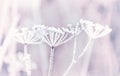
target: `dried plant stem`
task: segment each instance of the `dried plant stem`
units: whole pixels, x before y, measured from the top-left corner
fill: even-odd
[[[64,76],[66,76],[72,67],[76,62],[75,58],[76,50],[77,39],[75,35],[74,37],[74,45],[73,54],[72,61],[68,68],[63,75]]]
[[[78,60],[84,55],[90,46],[90,45],[92,41],[91,37],[83,50],[80,54],[78,58]]]
[[[81,67],[80,74],[80,76],[87,76],[88,71],[89,63],[91,57],[92,49],[94,41],[92,38],[92,40],[90,39],[89,43],[88,41],[88,46],[85,47],[88,47],[84,49],[87,51],[83,61],[83,63]],[[81,53],[80,58],[82,55]]]
[[[54,49],[56,48],[52,47],[51,48],[50,56],[49,63],[49,67],[48,72],[48,76],[52,76],[53,67],[54,61],[54,52],[55,50]]]
[[[30,54],[28,54],[28,51],[27,44],[24,44],[24,60],[25,58],[24,63],[26,69],[27,75],[27,76],[31,76],[31,61]]]
[[[66,71],[63,76],[66,76],[74,64],[82,57],[90,47],[93,47],[91,46],[90,46],[93,40],[90,38],[89,39],[88,43],[87,44],[80,55],[79,56],[77,61],[75,59],[76,47],[76,36],[74,39],[74,45],[73,58],[71,63]],[[79,76],[83,76],[82,71],[81,73],[82,75]]]

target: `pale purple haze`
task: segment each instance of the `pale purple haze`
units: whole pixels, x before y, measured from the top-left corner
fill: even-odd
[[[93,46],[91,45],[88,49],[88,50],[92,50],[91,55],[87,51],[78,62],[74,65],[66,76],[120,76],[120,23],[120,1],[118,0],[0,0],[0,76],[26,76],[25,67],[21,64],[21,59],[23,55],[23,44],[16,42],[12,36],[13,31],[15,28],[20,29],[24,27],[32,28],[35,25],[43,24],[47,26],[64,27],[66,27],[68,23],[69,24],[76,24],[81,18],[84,19],[99,23],[103,25],[107,25],[112,28],[112,32],[102,37],[95,39]],[[50,46],[45,43],[41,43],[41,44],[28,45],[28,52],[30,53],[32,61],[32,76],[48,76],[49,59],[50,53]],[[64,72],[66,71],[72,60],[73,51],[74,43],[74,38],[71,39],[71,40],[59,46],[55,47],[54,63],[53,67],[52,76],[63,76]],[[76,60],[82,51],[86,45],[88,41],[88,38],[84,31],[77,37],[77,42],[75,58]]]

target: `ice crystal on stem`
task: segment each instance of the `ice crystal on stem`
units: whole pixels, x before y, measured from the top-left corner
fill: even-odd
[[[42,36],[41,38],[36,35],[36,31],[34,28],[31,32],[28,28],[23,28],[19,31],[17,30],[14,34],[14,36],[15,40],[23,44],[24,46],[24,57],[23,61],[26,68],[27,76],[31,76],[31,68],[32,70],[31,65],[31,58],[29,52],[28,54],[27,45],[30,44],[37,44],[41,43],[42,39]]]

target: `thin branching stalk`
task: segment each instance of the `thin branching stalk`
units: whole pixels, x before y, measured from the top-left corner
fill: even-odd
[[[48,33],[44,35],[44,42],[46,42],[51,48],[50,57],[49,62],[48,75],[48,76],[52,76],[52,74],[54,63],[53,65],[54,61],[54,53],[55,49],[54,51],[55,47],[56,47],[63,44],[68,41],[73,37],[71,35],[69,38],[69,34],[63,30],[59,28],[51,27],[47,27],[46,32]]]
[[[56,48],[52,47],[51,46],[50,56],[49,63],[48,76],[52,76],[53,67],[54,63],[54,52],[55,50],[54,49]]]
[[[39,36],[40,36],[39,38],[38,35],[35,33],[37,33],[36,29],[32,28],[34,29],[30,30],[27,28],[22,28],[19,32],[18,30],[13,34],[15,35],[13,35],[16,41],[24,45],[24,51],[23,64],[24,65],[26,70],[25,71],[27,72],[27,76],[31,76],[31,72],[32,66],[31,68],[32,61],[31,60],[31,56],[28,52],[27,45],[30,44],[40,44],[42,41],[43,33],[42,35],[43,31]]]
[[[73,51],[73,58],[71,63],[66,71],[63,76],[66,76],[73,66],[73,65],[75,65],[76,62],[78,62],[78,61],[86,53],[87,50],[92,47],[92,44],[91,43],[93,43],[93,39],[89,38],[89,40],[87,44],[83,50],[82,53],[80,53],[79,57],[78,57],[78,60],[75,60],[75,53],[76,53],[76,37],[74,38],[74,51]],[[82,75],[79,76],[83,76],[84,75],[84,71],[83,72],[81,72]],[[92,54],[90,53],[90,54]],[[88,59],[88,58],[87,58]],[[88,60],[87,60],[88,61]],[[86,63],[87,64],[87,63]]]
[[[24,44],[24,64],[26,69],[27,75],[27,76],[31,76],[31,61],[30,54],[28,54],[28,51],[27,44]]]
[[[83,63],[81,67],[80,74],[80,76],[87,76],[88,72],[88,69],[90,60],[92,53],[92,49],[94,41],[94,39],[89,39],[91,40],[87,43],[89,44],[86,50],[87,51],[84,58]],[[82,56],[82,55],[81,54],[81,56]]]
[[[60,40],[59,38],[59,42],[60,41],[58,45],[55,46],[59,46],[63,44],[68,42],[69,41],[74,37],[72,36],[66,39],[62,39]],[[68,33],[65,33],[66,36],[68,36]]]
[[[70,31],[72,32],[74,39],[74,45],[73,50],[72,61],[68,68],[63,75],[64,76],[66,76],[71,69],[72,67],[76,62],[75,57],[77,46],[77,34],[78,36],[81,31],[82,31],[80,26],[79,25],[78,23],[75,27],[71,27],[71,24],[70,27],[71,30]]]
[[[68,68],[63,75],[64,76],[66,76],[71,69],[72,67],[76,62],[75,57],[76,51],[77,39],[75,35],[74,36],[74,44],[73,55],[72,54],[73,58],[72,56],[72,61]]]
[[[80,54],[78,58],[78,60],[86,53],[90,45],[93,40],[92,38],[89,38],[88,42],[83,50]]]

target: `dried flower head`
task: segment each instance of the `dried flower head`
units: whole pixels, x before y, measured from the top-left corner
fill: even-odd
[[[23,28],[19,31],[18,29],[14,34],[14,36],[15,40],[23,44],[37,44],[41,43],[42,39],[42,37],[37,36],[36,32],[38,32],[34,30],[30,30],[27,28]]]
[[[63,30],[62,28],[48,27],[46,30],[47,33],[44,37],[45,42],[51,46],[55,46],[54,47],[62,44],[68,41],[69,41],[70,37],[71,38],[68,33]]]
[[[107,26],[104,26],[100,24],[91,22],[91,21],[81,19],[80,22],[83,27],[84,31],[88,34],[88,36],[94,39],[99,38],[104,36],[112,31],[112,29]]]

